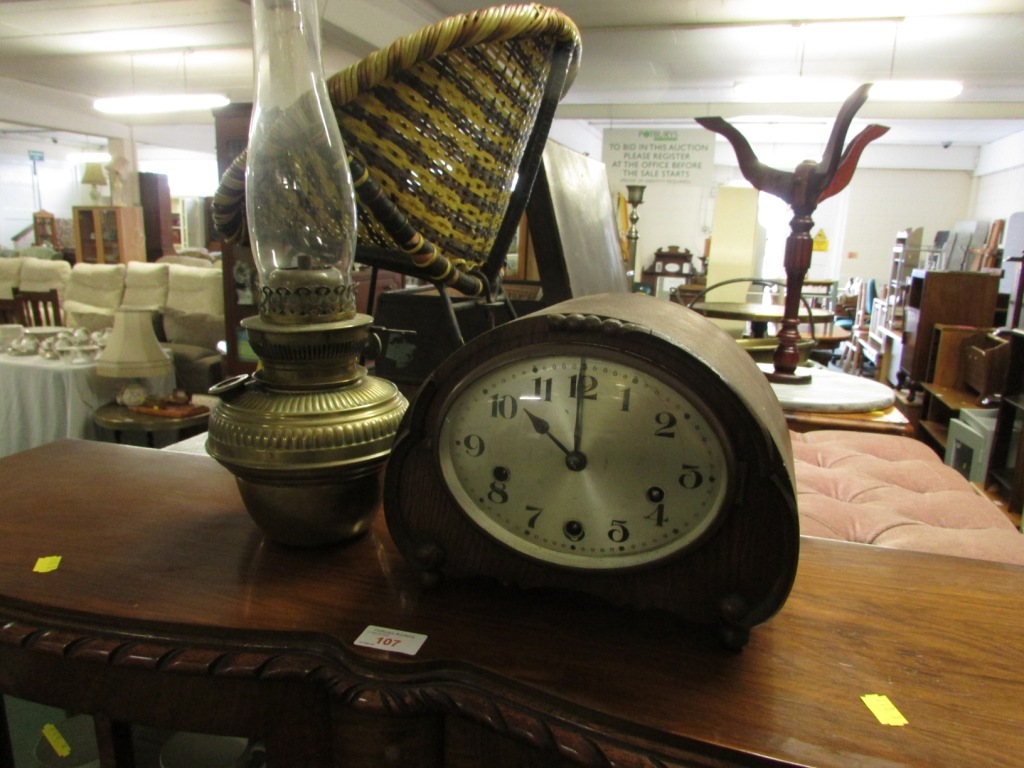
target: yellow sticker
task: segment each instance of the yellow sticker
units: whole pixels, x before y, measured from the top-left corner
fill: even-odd
[[[886,695],[872,694],[861,696],[862,700],[869,709],[875,716],[881,724],[892,726],[902,726],[908,724],[908,721],[892,703]]]
[[[38,558],[33,569],[34,572],[43,573],[51,572],[55,570],[59,567],[62,558],[59,554],[54,556],[50,556]]]
[[[47,723],[42,729],[42,733],[56,754],[60,757],[67,757],[71,751],[70,747],[55,725]]]

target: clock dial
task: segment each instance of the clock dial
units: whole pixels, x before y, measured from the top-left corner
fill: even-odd
[[[660,560],[695,543],[713,527],[729,496],[732,457],[716,419],[682,383],[670,379],[654,367],[627,354],[578,344],[570,352],[553,345],[500,357],[457,387],[444,407],[438,446],[441,473],[459,505],[476,524],[505,545],[538,560],[567,567],[606,569],[627,568]]]

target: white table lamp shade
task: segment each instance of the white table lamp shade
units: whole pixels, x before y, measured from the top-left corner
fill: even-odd
[[[112,333],[104,350],[97,358],[97,375],[116,378],[147,378],[169,374],[173,369],[172,361],[160,346],[154,331],[152,321],[152,309],[123,308],[116,311]]]

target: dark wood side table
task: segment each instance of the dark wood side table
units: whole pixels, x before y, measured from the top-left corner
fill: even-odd
[[[112,431],[116,442],[120,442],[123,432],[145,433],[148,447],[154,447],[154,434],[159,432],[176,431],[181,439],[205,431],[210,415],[209,409],[202,413],[183,417],[160,416],[134,412],[125,406],[114,403],[108,403],[97,408],[94,413],[94,421],[97,426]]]
[[[662,616],[633,614],[570,595],[529,594],[488,583],[447,583],[427,591],[391,543],[381,515],[366,536],[347,545],[305,552],[267,543],[244,511],[231,475],[208,457],[92,442],[64,441],[6,457],[0,467],[0,692],[96,716],[104,765],[131,765],[127,724],[262,738],[272,766],[687,766],[1015,765],[1024,751],[1019,705],[1024,679],[1020,624],[1024,609],[1024,568],[805,538],[793,595],[776,617],[754,630],[747,648],[737,655]],[[418,654],[409,656],[354,645],[369,624],[428,636]],[[885,694],[910,722],[902,728],[881,724],[860,699],[867,694]],[[56,571],[33,572],[38,557],[62,556]]]

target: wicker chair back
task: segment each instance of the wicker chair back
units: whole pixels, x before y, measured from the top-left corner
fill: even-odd
[[[555,108],[574,78],[580,55],[580,34],[570,19],[557,10],[531,4],[499,7],[454,16],[401,39],[327,79],[327,87],[346,147],[359,203],[358,261],[456,288],[469,295],[484,295],[496,282],[537,172]],[[233,242],[246,242],[244,191],[245,153],[226,171],[215,199],[215,220],[220,231]],[[316,194],[330,194],[315,178],[309,184]],[[294,141],[299,138],[282,125],[281,141]],[[315,215],[315,205],[309,210],[295,215]]]

